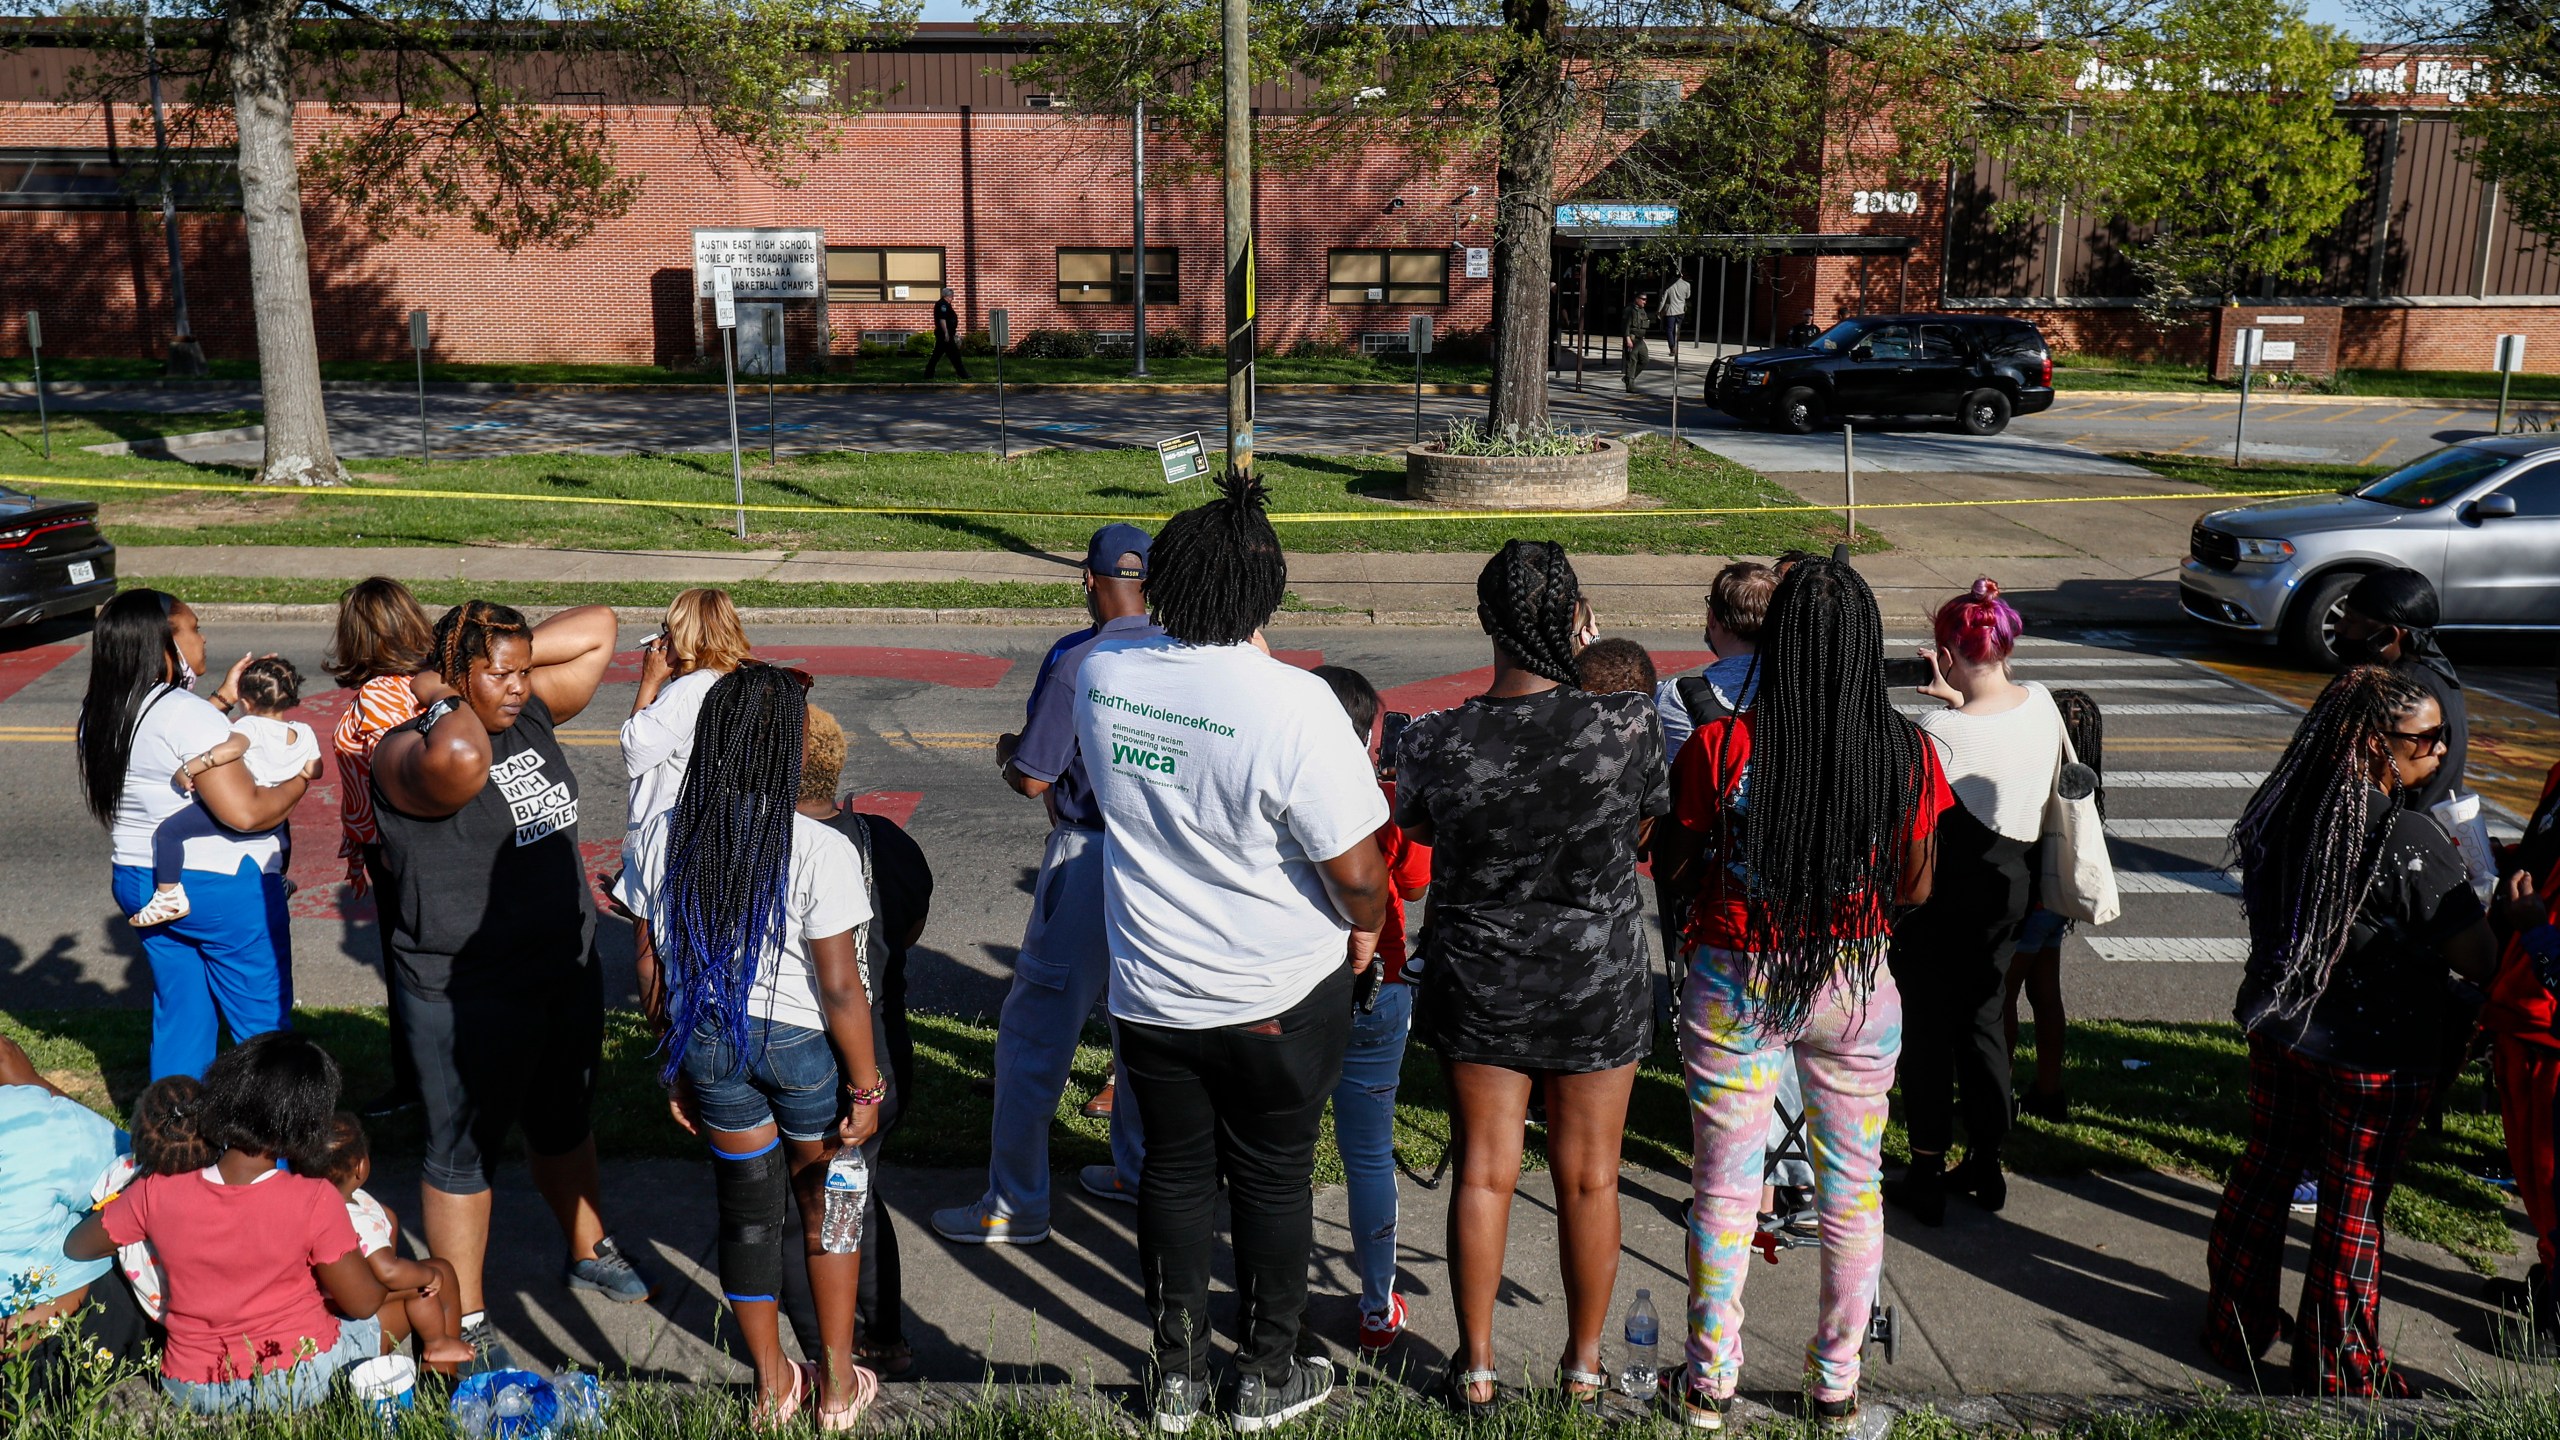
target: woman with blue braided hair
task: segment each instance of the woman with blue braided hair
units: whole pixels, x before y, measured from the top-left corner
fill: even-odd
[[[853,1362],[860,1255],[825,1253],[820,1238],[826,1169],[844,1146],[870,1147],[889,1095],[863,940],[873,913],[861,855],[843,834],[797,811],[810,725],[805,674],[749,663],[713,683],[701,706],[692,759],[673,808],[643,826],[618,895],[637,920],[637,974],[643,1004],[658,1033],[676,1122],[707,1141],[716,1164],[721,1284],[757,1372],[756,1424],[780,1429],[814,1397],[821,1430],[849,1429],[877,1394],[877,1376]],[[799,1199],[802,1253],[823,1341],[821,1366],[785,1360],[779,1334],[787,1191]]]

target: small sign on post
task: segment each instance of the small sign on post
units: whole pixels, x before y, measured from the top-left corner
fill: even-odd
[[[1177,484],[1207,474],[1207,468],[1201,436],[1197,431],[1158,442],[1161,468],[1167,484]]]
[[[1464,247],[1464,277],[1471,279],[1481,279],[1490,277],[1490,249],[1486,247]]]
[[[2232,463],[2235,468],[2243,463],[2246,419],[2253,368],[2264,361],[2266,353],[2266,331],[2260,327],[2242,327],[2235,331],[2234,361],[2240,368],[2240,392]]]
[[[428,422],[424,391],[423,366],[424,356],[430,348],[430,333],[428,312],[423,309],[412,309],[408,316],[410,338],[416,362],[418,415],[420,443],[420,457],[423,463],[430,458]]]
[[[1422,379],[1424,358],[1433,349],[1433,321],[1431,316],[1423,314],[1411,317],[1409,328],[1409,346],[1414,356],[1414,442],[1420,444],[1422,437]]]
[[[1005,404],[1005,387],[1002,362],[1009,345],[1009,310],[999,308],[990,310],[987,316],[990,341],[993,350],[999,407],[1000,461],[1009,459],[1009,432]]]
[[[716,323],[721,332],[725,387],[733,460],[733,484],[736,500],[736,537],[743,541],[746,536],[746,517],[744,507],[742,454],[738,421],[735,382],[735,330],[737,322],[736,293],[733,274],[728,266],[719,266],[710,270]]]
[[[39,313],[31,309],[25,313],[25,323],[37,396],[44,458],[49,462],[50,456],[49,417],[45,402],[45,391],[41,365],[41,325]]]
[[[2523,369],[2526,335],[2519,333],[2510,333],[2497,336],[2494,368],[2500,373],[2501,379],[2498,412],[2493,434],[2502,434],[2507,413],[2512,375]]]

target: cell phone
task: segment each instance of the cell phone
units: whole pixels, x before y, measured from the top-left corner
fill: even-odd
[[[1410,712],[1385,712],[1382,720],[1381,741],[1378,765],[1383,770],[1395,769],[1401,740],[1414,719]]]
[[[1920,688],[1932,684],[1934,677],[1933,666],[1926,657],[1887,658],[1883,662],[1884,681],[1889,688]]]
[[[638,648],[644,651],[659,643],[664,637],[664,631],[653,631],[638,642]]]

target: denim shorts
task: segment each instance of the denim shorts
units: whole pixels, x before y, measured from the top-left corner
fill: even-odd
[[[163,1376],[163,1389],[180,1408],[202,1415],[252,1411],[264,1412],[309,1410],[321,1404],[328,1396],[331,1383],[341,1370],[381,1354],[382,1338],[378,1318],[355,1320],[340,1317],[337,1343],[333,1348],[287,1368],[269,1371],[251,1378],[209,1382],[186,1382]]]
[[[2055,949],[2073,930],[2074,922],[2040,906],[2030,911],[2022,924],[2016,944],[2016,953],[2026,954]]]
[[[814,1141],[831,1134],[841,1116],[838,1063],[827,1036],[818,1030],[752,1017],[748,1020],[746,1052],[741,1057],[726,1038],[708,1027],[698,1028],[686,1050],[680,1071],[691,1087],[700,1123],[719,1132],[743,1133],[774,1123],[785,1140]]]

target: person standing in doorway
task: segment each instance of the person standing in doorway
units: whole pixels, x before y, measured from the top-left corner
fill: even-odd
[[[974,1203],[933,1212],[930,1223],[944,1239],[963,1244],[1034,1244],[1049,1238],[1049,1130],[1085,1021],[1110,980],[1111,952],[1105,929],[1103,820],[1073,720],[1084,662],[1103,642],[1149,640],[1163,633],[1147,619],[1145,592],[1152,538],[1138,527],[1115,522],[1094,532],[1084,567],[1087,608],[1097,625],[1088,638],[1059,654],[1048,670],[1023,733],[999,737],[996,754],[1006,781],[1018,794],[1043,801],[1053,824],[1034,886],[1033,908],[999,1021],[988,1190]],[[1142,1128],[1135,1106],[1124,1095],[1116,1100],[1112,1120],[1113,1163],[1086,1167],[1080,1178],[1089,1193],[1123,1203],[1136,1203],[1141,1176]]]
[[[1321,1115],[1341,1076],[1353,1019],[1355,977],[1370,966],[1387,911],[1388,873],[1374,836],[1389,814],[1367,753],[1324,680],[1270,657],[1260,633],[1285,596],[1287,569],[1260,484],[1229,475],[1216,499],[1175,516],[1154,543],[1145,598],[1162,635],[1102,639],[1085,660],[1076,692],[1076,731],[1104,824],[1105,908],[1111,954],[1110,998],[1126,1080],[1120,1106],[1137,1105],[1151,1129],[1139,1197],[1138,1246],[1153,1339],[1152,1422],[1159,1433],[1184,1432],[1200,1417],[1209,1384],[1209,1288],[1220,1179],[1230,1204],[1239,1336],[1228,1417],[1239,1434],[1259,1433],[1319,1406],[1335,1384],[1328,1359],[1299,1354],[1314,1240],[1311,1177]]]
[[[1660,307],[1665,326],[1666,346],[1675,364],[1680,358],[1680,334],[1693,290],[1684,272],[1676,272],[1674,279],[1662,294]]]
[[[926,380],[932,380],[940,363],[947,355],[958,378],[964,381],[971,379],[961,355],[959,343],[960,328],[958,314],[947,291],[935,300],[932,312],[935,342],[925,373]]]

